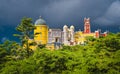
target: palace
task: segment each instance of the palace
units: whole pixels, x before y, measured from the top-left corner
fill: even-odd
[[[86,37],[90,37],[99,38],[101,36],[107,36],[107,32],[101,33],[100,34],[100,30],[96,30],[95,32],[91,32],[90,18],[84,18],[84,31],[76,31],[75,33],[75,29],[74,25],[72,25],[69,27],[66,25],[63,26],[63,30],[59,29],[49,29],[49,27],[47,25],[45,20],[41,17],[37,20],[36,19],[35,26],[36,28],[34,30],[34,39],[30,40],[29,42],[35,41],[37,44],[38,45],[42,44],[46,45],[46,48],[54,50],[54,49],[58,49],[61,48],[62,43],[64,45],[70,45],[70,46],[74,45],[85,44],[86,42]],[[33,46],[30,48],[34,50],[37,47],[38,46]]]

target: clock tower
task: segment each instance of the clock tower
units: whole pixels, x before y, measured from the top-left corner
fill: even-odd
[[[90,18],[84,18],[84,33],[91,33],[90,24]]]

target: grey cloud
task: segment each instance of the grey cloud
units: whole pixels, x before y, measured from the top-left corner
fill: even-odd
[[[108,0],[89,0],[91,1],[85,0],[63,0],[59,1],[56,1],[52,3],[51,3],[44,8],[43,12],[46,17],[49,21],[50,23],[55,24],[59,23],[62,24],[70,24],[68,23],[75,24],[83,24],[80,22],[83,22],[83,18],[86,17],[92,17],[90,18],[94,19],[101,16],[101,15],[105,13],[105,11],[113,1],[112,0],[106,1]]]
[[[20,1],[16,0],[1,0],[0,3],[0,13],[1,11],[0,15],[0,19],[5,20],[5,21],[13,24],[14,23],[15,25],[16,21],[20,21],[21,18],[25,16],[32,17],[36,15],[41,14],[38,10],[41,10],[42,11],[44,7],[47,3],[50,3],[45,1],[47,0],[39,1],[41,0],[18,0]]]
[[[95,20],[96,23],[100,23],[104,25],[115,25],[113,24],[117,25],[115,24],[119,25],[120,25],[120,24],[116,24],[120,22],[119,18],[120,20],[120,1],[116,0],[118,1],[113,2],[109,8],[107,10],[105,14],[102,14],[104,15],[100,17]]]
[[[1,0],[0,3],[0,10],[1,12],[0,17],[0,21],[3,20],[6,22],[10,23],[10,25],[12,24],[16,24],[20,22],[20,19],[24,16],[32,17],[34,20],[41,15],[45,18],[48,23],[49,24],[53,24],[50,26],[54,26],[56,24],[64,24],[62,25],[67,24],[81,24],[82,21],[83,23],[83,18],[86,17],[91,17],[93,20],[99,17],[104,14],[107,8],[111,5],[114,0],[18,0],[20,1],[16,0]]]

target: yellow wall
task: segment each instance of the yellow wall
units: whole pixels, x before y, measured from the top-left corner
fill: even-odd
[[[34,30],[34,40],[39,44],[47,44],[48,40],[48,29],[47,25],[36,25],[36,28]]]
[[[82,44],[86,41],[86,37],[90,36],[94,37],[95,35],[95,33],[88,33],[90,34],[83,33],[80,31],[79,31],[75,33],[75,40],[77,44]]]
[[[35,41],[33,39],[29,39],[28,41],[28,45],[30,49],[31,50],[35,50],[37,46],[35,45],[30,45],[33,44]],[[26,48],[27,47],[25,43],[23,46],[23,48]]]
[[[35,45],[30,45],[31,43],[36,42],[32,39],[29,39],[28,43],[29,43],[29,48],[33,50],[35,50],[37,46]]]

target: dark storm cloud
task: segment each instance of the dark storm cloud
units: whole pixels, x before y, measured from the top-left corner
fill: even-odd
[[[16,0],[1,0],[0,3],[0,13],[1,11],[0,15],[0,19],[6,20],[6,22],[8,22],[12,23],[16,21],[20,20],[20,18],[24,17],[22,16],[27,16],[31,17],[36,15],[37,13],[37,15],[40,14],[38,10],[42,10],[43,9],[45,4],[46,4],[48,3],[44,0],[45,1],[40,2],[40,0],[33,0],[35,1],[31,0],[18,0],[20,1]]]
[[[98,24],[99,23],[106,25],[104,24],[108,25],[115,24],[120,23],[120,19],[119,21],[120,17],[120,1],[116,0],[118,1],[113,2],[104,14],[100,17],[95,20]],[[120,24],[117,24],[119,25],[120,25]]]
[[[60,0],[62,1],[58,1],[48,4],[44,9],[44,13],[47,18],[49,18],[50,22],[58,24],[56,23],[68,24],[66,23],[79,24],[80,22],[84,22],[82,21],[81,20],[85,17],[92,17],[93,20],[97,18],[98,17],[99,17],[104,14],[109,7],[112,3],[114,1],[110,0]]]
[[[118,24],[118,20],[115,18],[119,18],[120,20],[120,17],[117,17],[116,14],[113,13],[113,9],[115,12],[115,8],[117,8],[119,10],[116,12],[119,16],[118,12],[119,13],[120,6],[119,1],[111,0],[1,0],[0,3],[0,22],[3,21],[9,23],[9,25],[14,24],[12,25],[17,25],[20,21],[20,19],[24,16],[32,17],[35,21],[41,14],[44,17],[47,22],[51,27],[57,24],[61,25],[68,24],[72,24],[77,25],[81,24],[82,21],[83,23],[83,18],[86,17],[90,17],[91,19],[92,22],[93,20],[95,24],[109,24],[107,23],[114,24],[116,21]],[[111,19],[109,18],[113,17],[112,18],[111,20],[105,19],[107,18]],[[3,25],[5,25],[4,23]]]

